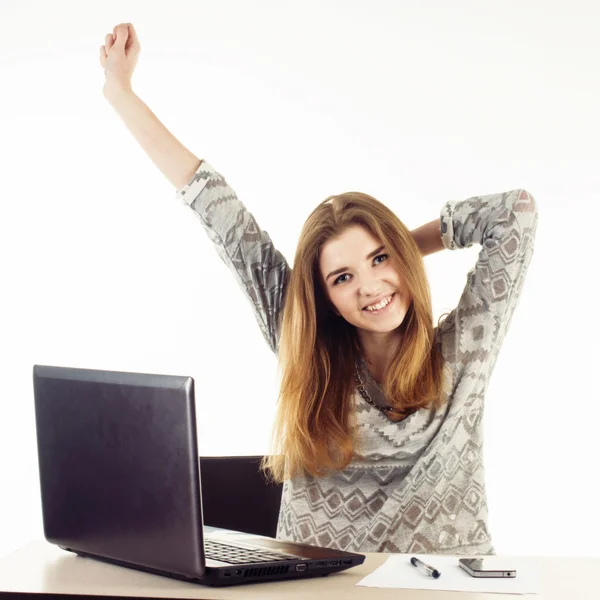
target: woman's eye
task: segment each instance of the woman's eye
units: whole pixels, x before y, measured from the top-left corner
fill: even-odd
[[[338,283],[344,283],[342,282],[344,281],[340,282],[340,280],[341,278],[346,276],[349,274],[342,274],[335,280],[333,286],[338,285]],[[380,254],[373,258],[374,261],[379,258],[384,257],[385,257],[387,260],[388,256],[387,254]],[[380,264],[382,263],[378,263],[376,264]],[[383,262],[385,261],[380,261]]]

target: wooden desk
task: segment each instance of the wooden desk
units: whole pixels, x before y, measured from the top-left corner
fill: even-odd
[[[0,598],[20,599],[19,592],[27,594],[73,594],[115,597],[222,599],[301,600],[318,596],[324,600],[344,599],[445,600],[498,600],[502,598],[524,598],[517,595],[468,593],[357,587],[356,583],[384,562],[389,554],[368,554],[364,564],[341,573],[298,581],[270,582],[220,588],[211,588],[78,557],[44,541],[35,541],[0,561]],[[600,558],[554,558],[542,558],[542,587],[540,595],[526,596],[534,600],[596,600],[600,598],[600,583],[597,575],[600,571]]]

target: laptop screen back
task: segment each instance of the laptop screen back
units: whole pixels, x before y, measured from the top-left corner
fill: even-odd
[[[48,541],[73,550],[189,576],[201,576],[204,571],[201,508],[193,378],[185,377],[65,368],[35,365],[34,370],[34,394],[44,532]]]

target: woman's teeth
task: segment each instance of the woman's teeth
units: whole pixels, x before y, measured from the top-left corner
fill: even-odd
[[[375,305],[369,306],[364,309],[370,312],[375,312],[384,308],[388,306],[392,300],[394,295],[394,293],[383,300],[379,303]]]

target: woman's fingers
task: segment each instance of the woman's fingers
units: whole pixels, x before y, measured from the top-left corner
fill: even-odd
[[[123,41],[126,54],[131,47],[139,46],[137,35],[133,26],[131,23],[120,23],[113,28],[113,33],[105,35],[105,52],[107,56],[111,49],[116,43],[119,37],[119,41]]]
[[[113,37],[110,33],[105,36],[105,45],[106,55],[109,52],[114,42]]]
[[[134,28],[133,24],[129,23],[128,22],[129,34],[129,40],[127,41],[131,40],[131,45],[135,44],[139,45],[139,41],[137,33]]]
[[[125,48],[127,52],[136,42],[136,35],[132,24],[128,23],[127,25],[128,29],[128,35]]]
[[[126,23],[121,23],[115,27],[114,40],[113,46],[119,46],[120,50],[125,51],[127,47],[129,32],[128,27]]]
[[[135,68],[140,51],[140,46],[133,27],[130,23],[120,23],[113,28],[113,32],[105,35],[105,45],[100,48],[100,62],[105,71],[105,94],[107,89],[130,89],[132,76]]]

